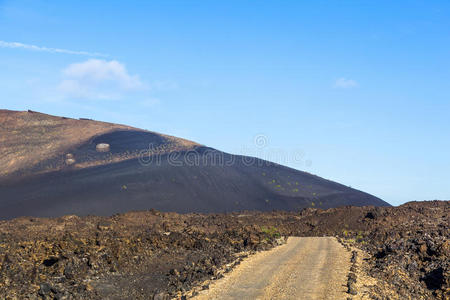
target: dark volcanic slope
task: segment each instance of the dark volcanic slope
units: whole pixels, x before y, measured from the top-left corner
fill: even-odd
[[[122,128],[118,128],[83,139],[84,143],[73,143],[52,155],[43,156],[37,163],[12,174],[0,177],[0,218],[5,219],[24,215],[37,216],[57,216],[67,214],[85,215],[89,214],[104,215],[133,210],[143,210],[153,208],[165,211],[188,212],[220,212],[238,210],[292,210],[312,206],[325,208],[346,205],[388,205],[387,203],[373,196],[321,178],[310,174],[253,158],[231,155],[187,141],[146,131]],[[96,146],[100,143],[110,144],[110,152],[96,152]],[[68,155],[76,162],[67,164]]]

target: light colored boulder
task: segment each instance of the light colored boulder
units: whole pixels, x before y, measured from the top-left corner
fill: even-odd
[[[67,165],[71,165],[75,163],[76,161],[76,160],[72,158],[69,158],[65,160],[65,162]]]
[[[96,145],[96,151],[99,152],[109,152],[110,150],[110,145],[106,143],[101,143]]]

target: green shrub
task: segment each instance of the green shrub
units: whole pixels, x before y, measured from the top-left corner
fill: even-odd
[[[261,229],[262,232],[266,234],[268,238],[273,239],[280,238],[281,236],[281,235],[277,228],[273,226],[268,227],[266,226],[262,226]]]

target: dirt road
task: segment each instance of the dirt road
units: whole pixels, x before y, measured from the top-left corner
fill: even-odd
[[[265,252],[261,252],[245,260],[228,275],[212,284],[209,290],[204,291],[194,299],[200,300],[207,299],[312,299],[347,299],[346,288],[346,279],[350,266],[350,255],[338,242],[335,238],[329,237],[290,237],[286,244]]]

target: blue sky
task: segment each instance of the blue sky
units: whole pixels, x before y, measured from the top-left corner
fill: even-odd
[[[395,205],[414,200],[450,199],[450,3],[446,1],[123,1],[0,1],[0,107],[17,110],[31,109],[57,115],[84,117],[130,125],[186,138],[228,152],[261,156],[369,192]]]

